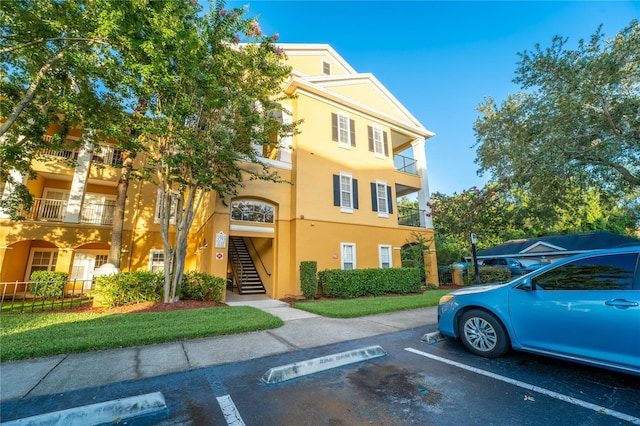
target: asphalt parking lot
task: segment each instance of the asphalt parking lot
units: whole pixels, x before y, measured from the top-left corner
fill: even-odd
[[[10,401],[2,405],[3,419],[9,413],[20,413],[19,418],[39,413],[159,391],[165,398],[167,410],[154,416],[129,420],[125,424],[184,425],[375,425],[425,424],[450,425],[471,424],[494,425],[619,425],[640,424],[640,377],[632,376],[543,357],[514,352],[503,358],[491,360],[476,357],[466,352],[457,341],[447,340],[432,344],[421,342],[421,336],[436,329],[423,327],[409,330],[239,362],[135,381],[123,382],[61,394]],[[385,351],[386,356],[342,366],[274,384],[266,384],[261,378],[271,368],[379,344]]]

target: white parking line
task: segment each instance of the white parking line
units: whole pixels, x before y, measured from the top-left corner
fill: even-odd
[[[434,355],[430,354],[411,348],[405,348],[407,351],[441,362],[482,375],[489,377],[529,390],[543,394],[559,400],[583,407],[595,411],[600,414],[605,414],[631,423],[635,425],[640,425],[640,418],[629,415],[584,401],[543,388],[493,373],[464,364]]]
[[[226,420],[229,426],[246,426],[240,415],[233,401],[229,395],[224,395],[216,398]]]

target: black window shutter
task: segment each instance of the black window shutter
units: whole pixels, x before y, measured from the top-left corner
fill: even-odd
[[[367,126],[368,130],[368,137],[369,147],[369,151],[373,152],[374,150],[373,132],[373,128],[371,126]]]
[[[384,152],[385,156],[389,157],[388,141],[387,132],[383,132],[384,148]]]
[[[338,141],[338,121],[337,114],[333,113],[331,114],[332,124],[332,140],[334,141]]]
[[[333,190],[334,206],[339,206],[341,205],[340,182],[340,176],[338,175],[333,175]]]
[[[377,198],[377,187],[376,183],[371,183],[371,195],[372,207],[372,211],[378,211]]]
[[[392,194],[392,190],[390,186],[387,186],[387,193],[388,209],[388,213],[391,214],[393,213],[393,207]]]
[[[355,147],[356,146],[355,131],[355,121],[352,119],[350,119],[350,130],[351,146]]]
[[[354,209],[358,209],[359,208],[358,199],[358,183],[357,179],[352,179],[353,197],[353,205]]]

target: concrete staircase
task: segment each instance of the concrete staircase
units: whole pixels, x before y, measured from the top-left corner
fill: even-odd
[[[245,243],[243,237],[236,237],[230,236],[230,248],[229,252],[236,285],[240,294],[265,294],[266,291]]]

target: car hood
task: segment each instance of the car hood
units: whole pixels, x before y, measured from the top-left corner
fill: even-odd
[[[459,289],[453,291],[448,294],[453,295],[463,295],[468,294],[479,293],[489,291],[497,288],[501,288],[505,286],[510,283],[506,282],[508,283],[489,284],[472,286]]]

